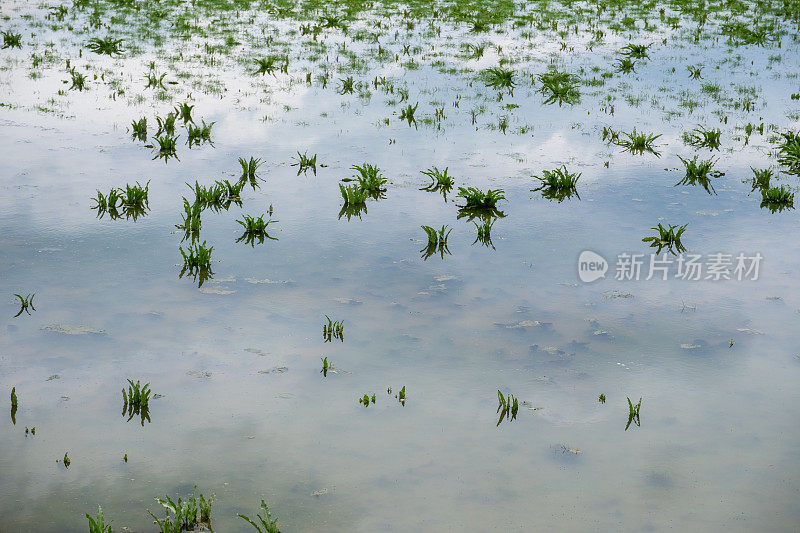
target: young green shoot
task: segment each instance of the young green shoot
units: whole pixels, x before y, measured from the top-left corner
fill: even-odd
[[[442,171],[436,167],[432,167],[428,169],[420,172],[431,179],[431,183],[419,189],[428,192],[441,192],[445,201],[447,193],[451,190],[454,185],[454,179],[448,175],[448,169],[447,167]]]
[[[793,200],[794,202],[794,193],[787,187],[782,185],[778,187],[765,188],[761,190],[762,197],[761,208],[768,208],[772,213],[794,209]]]
[[[337,339],[343,342],[343,321],[333,321],[327,314],[325,316],[328,322],[323,325],[323,336],[324,342],[331,342],[332,339]]]
[[[261,508],[264,516],[257,514],[258,523],[247,516],[240,514],[238,516],[246,521],[250,524],[260,533],[280,533],[277,519],[273,519],[267,505],[263,499],[261,501]]]
[[[314,175],[316,175],[317,169],[316,167],[317,163],[317,155],[315,154],[309,158],[307,152],[302,154],[298,151],[298,156],[294,163],[290,166],[299,166],[297,174],[298,176],[302,173],[306,174],[309,169],[312,170]]]
[[[560,203],[566,198],[570,198],[573,194],[580,199],[576,189],[576,185],[582,173],[575,173],[567,171],[566,166],[552,170],[543,170],[543,177],[533,176],[541,182],[541,186],[531,191],[541,191],[542,196],[547,199],[556,200]]]
[[[634,405],[629,397],[627,397],[629,408],[629,417],[625,429],[626,432],[632,422],[638,427],[640,426],[640,413],[639,415],[642,400],[641,397],[638,403]]]
[[[685,169],[685,174],[683,179],[674,185],[676,186],[683,185],[692,185],[690,186],[700,185],[709,194],[715,194],[714,188],[711,182],[711,178],[718,178],[724,175],[724,172],[712,170],[716,160],[712,158],[708,160],[702,160],[698,162],[698,156],[695,156],[691,161],[678,156],[684,165]]]
[[[19,294],[13,294],[19,301],[20,308],[18,312],[14,317],[15,318],[20,316],[24,311],[27,315],[31,315],[31,310],[36,311],[33,302],[36,293],[32,293],[24,297]]]
[[[150,422],[149,409],[149,402],[151,391],[148,383],[142,386],[140,381],[134,382],[128,378],[129,385],[127,391],[123,388],[122,390],[123,402],[122,416],[128,416],[127,421],[129,421],[135,416],[139,416],[141,420],[141,425],[144,426],[145,421]]]
[[[213,250],[213,246],[207,248],[204,240],[202,244],[193,243],[188,246],[186,251],[179,247],[180,252],[183,258],[183,267],[178,277],[181,278],[186,274],[191,275],[195,280],[199,280],[199,288],[208,279],[214,276],[211,267],[211,254]]]
[[[519,405],[518,399],[514,395],[510,393],[505,397],[499,389],[497,393],[499,405],[496,412],[500,414],[496,427],[502,423],[504,419],[515,420],[517,416]]]
[[[88,514],[85,515],[89,522],[89,533],[112,533],[112,529],[110,524],[106,525],[105,520],[102,509],[99,505],[98,507],[97,516],[94,518]]]
[[[265,238],[277,241],[278,239],[269,235],[267,231],[269,224],[279,221],[269,219],[265,221],[264,216],[266,215],[262,215],[257,218],[249,215],[243,215],[243,220],[236,220],[244,229],[244,233],[235,242],[244,242],[254,247],[256,243],[263,244]]]
[[[657,227],[650,228],[657,231],[659,235],[642,238],[642,242],[651,242],[650,247],[658,247],[657,254],[661,253],[662,249],[666,247],[668,251],[676,255],[686,250],[681,241],[681,237],[685,230],[688,224],[682,226],[674,225],[669,225],[666,229],[660,222]]]
[[[445,254],[451,255],[448,247],[447,240],[452,228],[448,230],[446,224],[437,230],[432,227],[424,225],[420,227],[425,231],[428,239],[427,244],[424,248],[420,250],[423,260],[426,260],[438,252],[442,260]]]

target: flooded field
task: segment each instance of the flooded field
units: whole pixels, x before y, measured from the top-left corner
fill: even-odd
[[[0,5],[0,388],[0,532],[102,532],[97,506],[115,532],[246,531],[795,531],[800,523],[800,344],[800,226],[793,202],[800,174],[800,8],[799,0],[718,2],[360,1],[82,0],[37,3],[9,0]]]

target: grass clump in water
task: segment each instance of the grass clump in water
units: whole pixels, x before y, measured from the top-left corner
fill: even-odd
[[[696,148],[708,148],[711,150],[719,150],[721,135],[721,129],[713,129],[709,130],[702,126],[694,129],[690,132],[684,133],[683,138],[685,143]]]
[[[428,238],[427,245],[420,252],[424,260],[426,260],[433,255],[438,252],[442,260],[445,254],[451,255],[448,247],[447,240],[452,228],[448,230],[446,224],[437,230],[429,226],[422,225],[421,227],[425,232]]]
[[[768,208],[772,213],[794,209],[793,200],[794,202],[794,194],[787,186],[785,186],[766,188],[761,190],[762,197],[761,208]]]
[[[133,138],[139,140],[143,142],[147,140],[147,118],[143,116],[140,120],[132,122],[131,129]]]
[[[541,191],[543,197],[551,200],[556,199],[560,204],[565,198],[570,198],[573,194],[580,199],[576,189],[576,185],[582,173],[577,173],[569,172],[565,165],[560,168],[552,170],[543,170],[543,177],[533,176],[541,182],[541,186],[532,191]]]
[[[387,179],[382,176],[378,167],[370,164],[365,163],[361,165],[354,165],[350,168],[358,173],[354,175],[358,182],[360,190],[367,192],[371,197],[379,197],[386,189],[384,185],[387,183]]]
[[[122,39],[114,39],[108,35],[105,39],[96,37],[89,40],[86,46],[89,50],[97,54],[113,56],[116,55],[122,55],[123,53],[122,45],[123,41]]]
[[[33,302],[35,296],[35,292],[24,297],[19,294],[13,294],[19,301],[20,308],[18,312],[14,317],[15,318],[20,316],[24,311],[30,316],[31,315],[30,310],[36,311]],[[14,397],[12,393],[12,399]]]
[[[427,170],[419,171],[423,174],[427,176],[432,180],[431,183],[424,187],[420,188],[420,190],[431,192],[441,192],[446,202],[446,195],[452,188],[454,184],[454,179],[448,175],[448,168],[446,167],[443,172],[436,167],[432,167]]]
[[[211,140],[211,130],[215,122],[211,122],[210,124],[205,123],[205,121],[202,121],[200,126],[195,125],[194,123],[187,125],[187,134],[188,136],[187,143],[190,148],[193,146],[198,146],[202,143],[210,143],[213,147],[213,143]]]
[[[22,35],[19,33],[14,33],[11,31],[0,31],[0,35],[2,35],[3,42],[2,47],[3,49],[10,48],[16,48],[21,49],[21,39]]]
[[[262,159],[252,157],[248,160],[240,157],[238,161],[242,170],[242,174],[240,178],[240,182],[249,183],[254,190],[258,187],[257,176],[256,172],[263,163]]]
[[[472,244],[480,243],[481,245],[495,249],[495,248],[492,242],[491,234],[491,230],[496,220],[495,218],[491,220],[482,221],[480,225],[476,222],[473,222],[476,228],[477,234],[475,239]]]
[[[279,221],[270,219],[265,221],[262,215],[257,218],[249,215],[243,215],[243,220],[236,220],[244,229],[244,233],[235,241],[238,243],[242,241],[254,247],[255,243],[263,244],[265,238],[278,241],[278,239],[269,235],[267,231],[269,224],[274,223]]]
[[[156,153],[152,160],[163,158],[165,163],[171,158],[178,159],[176,149],[177,151],[177,145],[178,137],[166,133],[163,135],[158,135],[154,138],[158,145]]]
[[[629,417],[625,428],[626,432],[632,422],[636,424],[637,427],[640,426],[640,409],[642,400],[641,397],[639,401],[635,406],[632,402],[629,397],[627,399],[629,407]]]
[[[622,133],[626,138],[617,137],[616,144],[632,154],[636,155],[640,155],[647,152],[657,156],[661,156],[655,149],[654,143],[661,135],[655,135],[647,133],[638,132],[634,126],[633,132],[624,132]]]
[[[505,397],[500,390],[497,391],[499,406],[498,404],[497,413],[501,414],[496,425],[497,427],[502,423],[504,419],[515,420],[517,416],[519,405],[518,399],[514,395],[510,393]]]
[[[778,147],[778,162],[787,167],[790,174],[800,175],[800,134],[792,132],[786,132],[781,134],[783,141]]]
[[[246,521],[250,524],[260,533],[280,533],[277,519],[273,519],[267,505],[264,500],[261,500],[261,508],[264,516],[257,514],[258,523],[247,516],[240,513],[238,516]]]
[[[686,250],[681,241],[681,237],[688,225],[687,223],[682,226],[674,225],[669,225],[666,229],[660,222],[657,227],[650,228],[659,232],[657,236],[646,237],[641,240],[644,242],[651,242],[650,247],[658,247],[657,254],[660,254],[662,249],[666,247],[672,254],[682,253]]]
[[[312,170],[314,175],[316,175],[317,153],[310,157],[308,156],[307,152],[302,154],[298,151],[298,157],[295,162],[290,166],[299,166],[297,174],[298,176],[302,173],[306,173],[310,169]]]
[[[407,121],[409,126],[416,124],[415,113],[420,103],[417,103],[413,106],[409,104],[405,107],[401,109],[401,113],[399,119]]]
[[[88,514],[85,515],[89,522],[89,533],[112,533],[112,529],[110,524],[106,525],[105,520],[102,509],[99,505],[98,507],[97,516],[94,518]]]
[[[167,495],[164,499],[156,498],[154,499],[165,508],[166,516],[163,520],[159,520],[153,513],[149,513],[161,529],[162,533],[175,533],[196,531],[199,525],[211,530],[211,507],[214,497],[207,499],[201,494],[197,497],[196,493],[197,487],[195,486],[192,493],[185,501],[180,498],[176,502]],[[175,516],[170,517],[170,513]]]
[[[151,391],[148,383],[142,386],[140,381],[134,382],[128,378],[129,385],[127,391],[122,388],[123,404],[122,416],[128,416],[127,422],[135,416],[141,417],[141,425],[144,426],[145,421],[150,422],[149,409],[149,402]]]
[[[578,87],[578,80],[576,76],[566,72],[555,70],[551,70],[538,76],[542,86],[539,90],[546,97],[545,102],[547,104],[558,103],[559,107],[564,103],[572,105],[580,102],[580,93]]]
[[[323,325],[323,336],[324,342],[331,342],[332,339],[338,339],[343,342],[343,321],[333,321],[328,315],[324,315],[328,321],[328,323]]]
[[[496,90],[508,90],[509,94],[513,94],[513,90],[516,84],[514,79],[515,77],[515,71],[501,67],[493,67],[484,71],[484,79],[487,86]]]
[[[214,275],[211,269],[211,254],[213,250],[213,246],[207,248],[204,240],[202,244],[193,243],[188,246],[186,251],[179,247],[180,252],[183,258],[183,267],[178,277],[181,278],[188,272],[195,280],[199,280],[199,288],[208,279]]]
[[[698,161],[698,156],[695,156],[691,161],[678,156],[684,165],[685,169],[685,177],[674,186],[685,185],[701,185],[708,194],[715,194],[714,188],[711,182],[711,178],[718,178],[724,175],[724,172],[714,171],[713,168],[716,160],[712,159]]]

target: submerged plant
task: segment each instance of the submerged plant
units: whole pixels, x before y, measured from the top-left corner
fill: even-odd
[[[129,385],[127,391],[122,388],[123,404],[122,416],[128,416],[127,422],[135,416],[141,417],[141,425],[144,426],[145,421],[150,422],[149,409],[149,402],[151,391],[148,383],[142,386],[140,381],[134,382],[128,378]]]
[[[658,247],[657,254],[660,254],[662,249],[666,247],[672,254],[682,253],[686,250],[681,241],[681,237],[688,225],[687,223],[682,226],[674,225],[669,225],[666,229],[660,222],[657,227],[650,228],[659,232],[658,236],[645,237],[641,240],[644,242],[651,242],[650,247]]]
[[[31,315],[30,310],[36,311],[33,302],[36,293],[26,295],[28,297],[24,297],[19,294],[14,294],[19,300],[20,309],[16,315],[14,315],[14,318],[19,317],[25,311],[29,316]]]
[[[787,167],[790,174],[800,175],[800,134],[789,131],[781,134],[783,141],[778,147],[778,162]]]
[[[633,404],[629,397],[627,399],[629,407],[629,417],[625,428],[626,432],[632,421],[637,425],[635,426],[640,426],[640,415],[639,415],[642,399],[640,398],[639,402],[635,405]]]
[[[388,180],[382,176],[378,167],[367,163],[360,165],[354,165],[350,168],[358,173],[354,175],[358,183],[361,190],[367,192],[370,196],[377,197],[386,190],[384,186]]]
[[[112,533],[112,529],[110,525],[106,525],[102,509],[99,505],[98,507],[97,516],[94,518],[88,514],[85,515],[89,522],[89,533]]]
[[[190,122],[195,123],[191,115],[192,111],[195,106],[184,102],[174,108],[176,115],[183,121],[184,125]]]
[[[396,396],[396,397],[401,405],[405,406],[406,400],[406,388],[404,384],[401,389]]]
[[[513,70],[506,69],[502,67],[493,67],[484,71],[485,82],[487,86],[496,90],[506,89],[513,95],[513,90],[516,84],[514,80],[515,74]]]
[[[92,199],[97,203],[91,208],[97,210],[97,216],[102,219],[105,214],[108,214],[112,220],[123,218],[132,219],[135,221],[141,216],[146,215],[149,209],[149,203],[148,199],[149,189],[149,180],[144,187],[138,182],[134,185],[126,184],[125,188],[114,188],[109,191],[108,195],[104,195],[101,191],[97,190],[97,197]]]
[[[345,186],[339,183],[339,187],[344,203],[339,214],[339,220],[345,214],[348,220],[353,216],[360,216],[362,212],[366,214],[366,200],[369,196],[368,192],[354,185]]]
[[[376,396],[374,393],[371,397],[367,394],[364,394],[362,398],[361,396],[358,401],[361,405],[362,403],[364,407],[368,407],[372,402],[373,406],[376,402]]]
[[[68,452],[65,452],[65,454],[63,458],[63,463],[65,467],[65,468],[69,468],[71,461],[69,457],[68,456]]]
[[[431,192],[441,192],[445,201],[446,201],[446,195],[452,188],[454,184],[454,179],[448,175],[448,167],[446,167],[443,172],[436,167],[432,167],[420,172],[428,177],[432,180],[431,183],[424,187],[420,188],[420,190]]]
[[[642,59],[650,59],[647,52],[652,43],[645,45],[629,43],[629,44],[622,48],[621,53],[626,56],[631,58]]]
[[[674,185],[676,186],[681,185],[701,185],[708,194],[715,194],[714,188],[711,182],[711,178],[718,178],[724,175],[724,172],[714,171],[713,167],[716,161],[713,159],[698,161],[698,155],[691,160],[684,159],[678,155],[685,167],[685,175],[683,179]]]
[[[770,181],[773,176],[773,171],[771,168],[763,169],[758,169],[750,167],[754,175],[751,179],[752,192],[758,189],[762,190],[770,188]]]
[[[624,57],[616,59],[616,71],[624,74],[628,74],[635,71],[635,67],[636,61],[628,57]]]
[[[598,402],[602,404],[604,404],[606,400],[606,398],[605,394],[601,393],[598,398]]]
[[[131,129],[133,138],[144,142],[147,138],[147,118],[143,116],[140,120],[132,122]]]
[[[199,280],[199,288],[208,279],[213,277],[210,261],[213,246],[206,248],[206,243],[204,240],[202,244],[193,243],[188,246],[186,251],[179,247],[180,252],[183,258],[183,267],[178,277],[181,278],[188,272],[195,280]]]
[[[164,133],[170,136],[174,135],[175,128],[175,124],[178,117],[177,113],[169,112],[164,119],[159,116],[156,117],[158,128],[156,135],[159,136]]]
[[[476,238],[472,244],[480,243],[481,245],[495,249],[495,248],[492,242],[491,234],[491,230],[496,219],[482,221],[480,225],[477,222],[473,222],[476,228],[477,232]]]
[[[258,188],[257,176],[256,171],[263,163],[261,159],[252,157],[248,160],[240,157],[238,161],[242,169],[242,174],[240,178],[241,182],[249,183],[253,189]]]
[[[489,188],[485,193],[474,187],[465,188],[460,186],[457,196],[465,199],[466,205],[463,207],[477,209],[488,209],[495,208],[498,201],[505,200],[504,191],[500,189],[493,190]]]
[[[11,401],[11,411],[10,413],[13,426],[16,424],[16,413],[18,409],[18,399],[16,393],[15,387],[12,387],[11,396],[10,395]]]
[[[565,165],[560,168],[552,170],[543,170],[543,177],[534,176],[534,178],[540,180],[541,186],[532,191],[541,191],[543,197],[551,200],[556,199],[560,204],[565,198],[570,198],[573,194],[580,199],[576,189],[576,185],[582,173],[568,172]]]
[[[176,228],[184,231],[184,235],[183,240],[190,239],[193,244],[199,237],[199,233],[201,228],[201,219],[202,205],[200,202],[196,201],[191,205],[185,197],[183,198],[184,206],[183,223],[175,226]]]
[[[496,412],[500,414],[496,427],[502,423],[504,419],[515,420],[517,416],[519,405],[518,399],[514,395],[510,393],[505,397],[499,389],[497,392],[499,405]]]
[[[338,339],[343,342],[343,321],[333,321],[328,315],[324,315],[328,321],[328,323],[323,325],[323,336],[324,342],[329,342],[333,339]]]
[[[684,133],[683,139],[686,144],[699,148],[708,148],[711,150],[719,150],[721,133],[721,129],[715,129],[707,130],[705,127],[701,126],[694,129],[690,132]]]
[[[123,39],[114,39],[108,35],[105,39],[96,37],[89,40],[86,46],[91,51],[98,54],[105,54],[111,56],[116,55],[120,55],[123,53],[122,46]]]
[[[447,240],[449,235],[452,231],[452,228],[448,230],[446,225],[444,225],[438,230],[431,227],[423,225],[421,227],[425,232],[428,238],[427,244],[420,252],[424,261],[438,252],[442,260],[445,254],[451,255],[448,247]]]
[[[615,143],[624,148],[624,150],[636,155],[640,155],[646,152],[652,153],[653,155],[660,156],[659,152],[656,151],[653,144],[661,135],[656,135],[638,132],[634,126],[633,132],[622,132],[627,138],[625,139],[618,137]]]
[[[569,73],[556,70],[551,70],[538,76],[542,86],[540,92],[546,96],[545,103],[550,104],[557,102],[560,107],[564,102],[571,105],[580,102],[580,94],[577,82],[577,77]]]
[[[263,244],[265,238],[278,241],[278,239],[269,235],[267,231],[268,225],[279,221],[270,219],[265,221],[262,215],[257,218],[249,215],[243,215],[243,220],[236,220],[244,229],[244,233],[235,241],[238,243],[243,241],[253,247],[258,240],[258,244]]]
[[[782,185],[778,187],[765,188],[761,190],[762,197],[761,208],[767,208],[773,213],[782,211],[785,209],[794,209],[793,201],[794,199],[794,193],[787,187]]]
[[[298,151],[298,157],[295,162],[290,166],[299,166],[297,174],[298,176],[302,173],[306,173],[310,168],[313,172],[315,176],[317,171],[316,167],[317,159],[317,154],[315,154],[310,158],[306,152],[302,154]]]
[[[263,517],[261,514],[257,514],[258,523],[246,516],[241,514],[237,515],[241,518],[245,520],[250,524],[260,533],[281,533],[278,524],[277,519],[273,519],[267,505],[263,499],[261,501],[261,508],[263,512]]]
[[[323,377],[327,377],[327,375],[328,371],[335,372],[333,364],[329,364],[328,361],[327,356],[323,358],[321,358],[322,364],[322,368],[320,372],[323,373]]]
[[[185,501],[178,497],[177,503],[168,496],[163,499],[155,497],[155,500],[165,508],[166,516],[163,521],[158,519],[152,512],[151,515],[162,530],[172,533],[195,531],[199,525],[210,529],[211,519],[211,507],[214,497],[207,499],[201,494],[197,497],[196,490],[196,484],[192,493]],[[174,518],[170,518],[170,513],[174,514]]]
[[[21,48],[21,39],[22,35],[19,33],[14,33],[10,31],[0,31],[1,36],[2,35],[3,40],[2,49],[11,48]]]
[[[416,124],[415,113],[420,103],[416,103],[413,107],[409,104],[405,107],[401,109],[400,120],[406,120],[411,127],[412,123]]]
[[[83,91],[86,87],[86,76],[80,73],[73,68],[69,71],[71,76],[71,85],[68,90],[78,89],[76,90]]]
[[[198,146],[203,142],[207,142],[213,146],[211,139],[211,130],[215,122],[208,124],[203,121],[200,127],[193,124],[187,125],[187,134],[188,136],[187,143],[191,149],[193,145]]]
[[[166,164],[170,157],[178,158],[176,153],[178,137],[173,136],[166,134],[162,135],[158,135],[154,138],[158,144],[157,152],[153,159],[163,158]]]

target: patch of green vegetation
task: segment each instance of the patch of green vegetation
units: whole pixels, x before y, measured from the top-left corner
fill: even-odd
[[[688,225],[687,223],[682,226],[674,225],[669,225],[666,229],[660,222],[657,227],[650,228],[658,232],[657,236],[646,237],[641,240],[644,242],[651,242],[650,246],[659,248],[656,253],[660,254],[663,248],[667,248],[669,252],[675,254],[684,252],[686,250],[681,241],[681,237]]]
[[[276,220],[264,220],[264,214],[256,218],[249,215],[243,215],[243,220],[236,220],[244,229],[244,233],[235,242],[244,242],[254,247],[255,243],[263,244],[265,238],[277,241],[278,239],[269,235],[267,231],[269,224],[279,222]]]
[[[254,190],[258,187],[257,176],[256,171],[263,163],[261,159],[252,157],[248,160],[240,157],[238,160],[242,170],[242,174],[240,178],[240,182],[249,183]]]
[[[141,425],[144,426],[145,421],[151,422],[149,414],[149,402],[151,391],[148,383],[142,386],[139,380],[134,384],[132,380],[128,379],[129,385],[127,391],[123,388],[122,390],[123,400],[123,405],[122,416],[128,416],[127,421],[130,421],[135,416],[139,416],[141,420]]]
[[[580,92],[578,88],[578,77],[567,72],[552,69],[538,76],[542,86],[539,90],[546,98],[544,103],[549,104],[556,103],[560,106],[564,103],[572,105],[580,102]]]
[[[295,162],[290,166],[299,166],[297,174],[298,176],[302,173],[306,173],[310,169],[312,170],[314,175],[316,175],[317,170],[316,166],[317,162],[317,154],[312,155],[314,156],[309,157],[307,152],[302,154],[298,151],[298,157]]]
[[[647,133],[638,132],[635,126],[632,132],[623,132],[626,138],[623,138],[617,135],[617,139],[615,143],[629,153],[636,155],[640,155],[646,153],[650,153],[657,156],[661,156],[655,149],[654,143],[661,135],[655,135]]]
[[[560,168],[552,170],[543,170],[543,177],[534,176],[534,178],[540,180],[541,186],[531,191],[540,191],[543,197],[550,200],[557,200],[560,204],[565,198],[570,198],[573,194],[580,199],[576,189],[576,185],[582,173],[577,173],[569,172],[565,165]]]
[[[2,35],[3,44],[2,45],[2,49],[11,48],[16,48],[21,49],[21,41],[22,35],[19,33],[14,33],[11,31],[0,31],[0,35]]]
[[[161,533],[177,533],[194,531],[200,526],[211,529],[211,505],[213,501],[213,496],[207,500],[202,494],[196,496],[197,486],[186,500],[179,498],[176,503],[168,495],[164,499],[158,498],[154,499],[164,507],[166,516],[161,520],[150,511],[150,514],[161,529]]]
[[[124,52],[122,48],[123,39],[113,39],[110,35],[104,38],[95,37],[89,40],[86,46],[92,52],[103,55],[103,54],[111,56],[118,55],[122,55]]]
[[[97,516],[94,518],[88,514],[85,515],[89,522],[89,533],[112,533],[112,529],[110,524],[106,525],[105,520],[102,509],[99,505],[98,507]]]
[[[337,339],[343,342],[343,321],[333,321],[328,315],[324,315],[328,321],[328,323],[323,325],[323,336],[324,342],[331,342],[332,339]]]
[[[422,225],[421,227],[426,233],[428,240],[427,244],[420,252],[424,260],[426,260],[438,252],[441,258],[443,258],[445,254],[451,255],[447,244],[447,240],[452,228],[448,230],[446,224],[437,230],[429,226]]]
[[[36,311],[33,302],[36,293],[32,293],[24,297],[19,294],[14,294],[15,297],[19,299],[20,308],[18,312],[14,317],[15,318],[20,316],[25,311],[29,316],[31,315],[30,310]]]
[[[637,427],[640,426],[640,410],[642,399],[640,398],[639,402],[635,405],[633,404],[629,397],[627,399],[629,407],[629,417],[625,429],[626,432],[630,425],[633,421]]]
[[[778,161],[788,169],[787,172],[791,174],[800,175],[800,135],[794,132],[789,131],[781,134],[783,141],[778,147]]]
[[[214,276],[211,267],[211,254],[213,250],[213,246],[207,248],[204,240],[202,244],[193,243],[188,246],[186,251],[179,247],[180,252],[183,258],[183,267],[178,277],[181,278],[187,273],[195,279],[199,281],[199,288],[208,279]]]
[[[504,419],[511,420],[515,420],[517,416],[519,405],[518,399],[514,395],[510,393],[505,397],[499,389],[497,393],[499,405],[498,404],[497,413],[501,414],[496,425],[497,427],[502,423]]]
[[[246,516],[241,514],[237,515],[241,518],[245,520],[250,524],[260,533],[280,533],[277,519],[273,519],[267,505],[264,500],[261,500],[261,508],[264,516],[257,514],[258,523]]]
[[[772,213],[794,209],[793,201],[794,199],[794,194],[787,186],[781,186],[777,187],[765,188],[761,190],[762,197],[761,208],[768,208]]]
[[[715,194],[714,188],[711,182],[711,178],[718,178],[724,175],[724,172],[712,170],[716,160],[712,159],[698,161],[698,156],[696,156],[691,161],[678,156],[684,165],[685,169],[685,177],[674,186],[685,185],[701,185],[708,194]]]
[[[432,167],[428,169],[420,172],[431,179],[431,183],[424,187],[420,188],[420,190],[431,192],[441,192],[445,201],[447,193],[451,190],[454,184],[454,179],[448,173],[448,166],[442,171],[436,167]]]
[[[684,133],[683,138],[685,143],[696,148],[708,148],[711,150],[719,150],[721,134],[721,129],[713,129],[709,130],[702,126],[700,126],[690,132]]]

